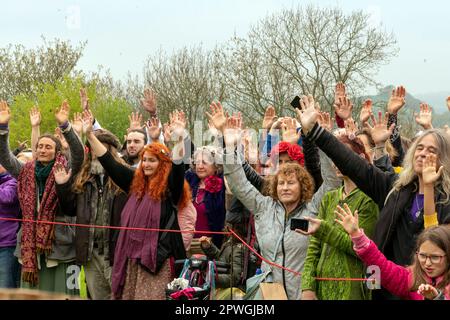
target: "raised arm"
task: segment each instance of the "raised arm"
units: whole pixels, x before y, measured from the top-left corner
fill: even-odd
[[[31,146],[33,159],[37,158],[36,157],[36,148],[40,134],[41,115],[39,110],[37,106],[33,106],[33,107],[30,111],[30,121],[32,130],[31,135]]]
[[[235,149],[240,135],[230,127],[226,130],[227,126],[226,125],[227,119],[224,114],[223,109],[220,103],[211,103],[211,113],[206,113],[207,117],[224,136],[226,147],[224,154],[224,176],[226,177],[228,185],[232,193],[251,211],[255,214],[255,218],[258,218],[260,214],[268,205],[269,198],[265,197],[248,181],[246,177],[240,161],[236,157]]]
[[[70,167],[72,171],[72,175],[75,176],[80,172],[84,159],[84,148],[79,136],[75,133],[74,129],[69,121],[69,114],[70,108],[67,102],[68,101],[64,101],[59,109],[55,112],[55,117],[61,131],[69,147],[70,155]]]
[[[428,154],[424,162],[424,167],[422,172],[422,176],[424,187],[424,227],[427,228],[440,224],[438,222],[436,209],[435,204],[435,194],[434,190],[436,181],[442,176],[443,166],[440,166],[436,172],[437,166],[437,162],[436,155],[432,154]]]
[[[297,111],[300,121],[302,124],[302,129],[309,139],[313,140],[320,149],[329,157],[342,173],[351,179],[361,190],[372,198],[380,207],[384,207],[384,201],[396,177],[391,173],[385,173],[370,164],[352,151],[331,134],[322,128],[317,123],[317,112],[314,107],[314,99],[311,96],[303,98],[302,102],[304,106],[302,112]]]
[[[406,102],[405,98],[406,96],[406,89],[402,86],[393,89],[392,93],[387,105],[387,111],[389,115],[389,120],[386,126],[390,127],[394,123],[394,128],[392,133],[390,137],[390,141],[393,146],[397,152],[397,156],[392,163],[394,167],[395,166],[401,166],[405,154],[402,146],[400,133],[399,128],[397,125],[398,116],[398,112],[403,108]]]
[[[408,298],[410,291],[410,282],[409,271],[404,267],[400,266],[389,260],[381,253],[373,241],[370,240],[360,229],[358,223],[358,212],[352,213],[348,206],[344,205],[344,208],[338,207],[337,217],[336,221],[341,224],[344,229],[351,237],[355,251],[361,260],[368,266],[374,265],[380,267],[381,285],[390,292],[395,295],[404,298]]]
[[[9,123],[11,116],[10,109],[6,102],[7,101],[0,101],[0,164],[13,176],[17,178],[23,165],[12,153],[9,146]]]
[[[91,152],[96,156],[111,179],[123,190],[128,193],[130,187],[134,176],[134,171],[130,168],[123,164],[118,162],[114,158],[111,154],[101,142],[96,138],[92,129],[93,118],[92,114],[89,110],[83,112],[83,130],[91,147]]]

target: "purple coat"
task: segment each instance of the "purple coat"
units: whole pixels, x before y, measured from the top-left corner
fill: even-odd
[[[20,207],[17,192],[17,180],[10,175],[6,173],[0,175],[0,217],[5,218],[20,218]],[[17,240],[17,232],[19,228],[19,222],[11,221],[0,220],[0,247],[9,247],[16,246]]]

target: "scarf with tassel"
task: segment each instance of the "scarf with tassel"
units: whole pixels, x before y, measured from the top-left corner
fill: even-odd
[[[58,200],[56,192],[54,173],[55,164],[61,163],[64,167],[68,164],[66,159],[63,155],[58,154],[54,163],[47,164],[52,167],[45,168],[39,163],[35,161],[25,164],[20,173],[18,179],[18,193],[23,219],[28,220],[55,221],[58,205]],[[55,237],[55,225],[39,223],[23,222],[22,227],[21,249],[22,269],[22,280],[34,286],[38,284],[38,267],[37,254],[43,254],[49,255],[52,251],[52,244]],[[35,217],[35,214],[38,203],[40,204]],[[36,190],[36,185],[39,185],[38,189],[44,190]]]

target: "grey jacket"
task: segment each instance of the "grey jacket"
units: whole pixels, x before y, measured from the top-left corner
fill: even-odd
[[[341,179],[337,178],[330,159],[320,152],[321,168],[323,183],[314,195],[310,202],[301,205],[286,218],[286,212],[283,205],[269,196],[263,196],[246,178],[242,165],[238,164],[228,164],[224,160],[224,175],[233,194],[254,214],[256,234],[261,251],[263,257],[277,264],[298,272],[302,271],[310,238],[290,230],[290,223],[292,218],[298,218],[306,216],[317,216],[323,195],[327,192],[340,186],[342,182]],[[266,281],[275,282],[283,284],[283,274],[287,297],[291,300],[299,300],[301,296],[301,275],[299,276],[263,262],[261,268],[265,272],[271,272],[271,277],[266,278]]]
[[[69,262],[75,260],[75,247],[74,243],[75,231],[74,227],[69,226],[55,225],[55,239],[52,248],[52,253],[46,258],[62,262]],[[0,163],[13,177],[18,177],[21,170],[24,164],[17,159],[11,152],[9,148],[9,130],[0,130]],[[70,157],[72,172],[73,177],[80,171],[84,158],[84,150],[82,142],[70,125],[67,129],[63,131],[64,136],[70,148]],[[55,221],[60,222],[75,223],[75,217],[69,216],[58,207],[58,209]],[[14,254],[19,258],[21,257],[21,241],[22,227],[17,234],[17,246]]]

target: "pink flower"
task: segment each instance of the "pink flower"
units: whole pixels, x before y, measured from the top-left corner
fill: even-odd
[[[205,190],[211,193],[216,193],[220,191],[221,191],[223,184],[223,180],[220,178],[216,176],[213,175],[208,177],[205,180]]]

